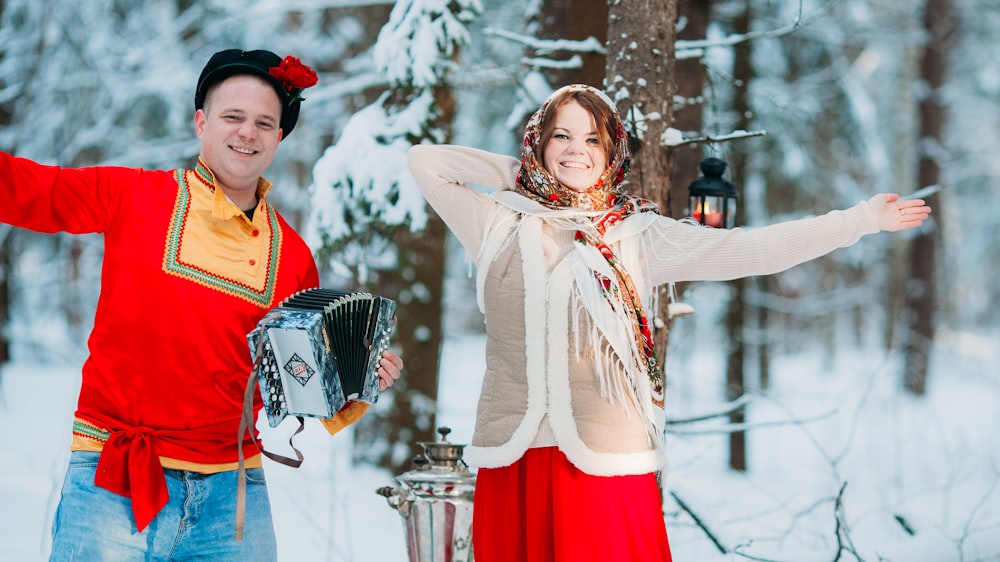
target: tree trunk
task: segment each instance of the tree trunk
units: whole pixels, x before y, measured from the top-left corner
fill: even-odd
[[[745,394],[746,344],[744,338],[744,327],[747,307],[746,299],[749,280],[738,279],[732,282],[733,290],[726,319],[726,332],[729,343],[728,348],[726,375],[727,379],[726,398],[732,402]],[[734,46],[734,66],[733,70],[734,86],[733,111],[737,116],[735,128],[739,130],[751,130],[749,95],[748,91],[750,82],[753,78],[752,53],[752,42],[744,42]],[[730,436],[730,468],[743,472],[747,469],[746,448],[746,431],[731,431]],[[749,165],[746,151],[736,147],[731,151],[730,175],[734,182],[746,177]],[[737,34],[749,33],[752,15],[749,2],[744,11],[733,20],[733,32]],[[741,424],[745,422],[745,409],[739,408],[730,413],[730,424]],[[739,215],[736,220],[743,222]]]
[[[735,401],[745,394],[744,374],[745,358],[745,344],[743,338],[743,327],[745,320],[745,307],[746,279],[736,279],[730,283],[732,289],[725,319],[725,331],[728,345],[726,360],[726,383],[725,396],[727,401]],[[746,432],[742,430],[734,430],[729,432],[729,467],[737,471],[747,471],[746,453]],[[745,409],[741,407],[729,412],[729,422],[734,425],[743,424],[746,420]]]
[[[606,91],[617,104],[622,118],[635,134],[631,170],[628,189],[658,204],[661,213],[670,216],[679,211],[671,208],[670,193],[673,156],[671,148],[662,144],[660,139],[673,120],[673,100],[676,90],[674,48],[676,37],[677,0],[658,1],[650,0],[623,2],[609,0],[606,72],[607,80]],[[669,327],[668,320],[669,288],[663,287],[660,292],[653,321],[653,338],[661,363],[665,363]]]
[[[404,374],[387,395],[392,402],[391,407],[373,415],[367,415],[355,434],[355,459],[373,462],[396,473],[411,469],[411,460],[423,451],[417,443],[437,441],[435,411],[437,400],[439,366],[444,335],[443,314],[447,229],[443,221],[430,210],[425,230],[418,232],[400,228],[392,238],[398,253],[397,270],[380,274],[379,290],[382,294],[397,295],[397,323],[393,339],[404,361]],[[450,142],[451,125],[456,112],[456,103],[451,87],[438,87],[434,89],[438,116],[432,128],[447,132],[444,142]],[[387,443],[387,449],[367,449],[366,445],[373,443]],[[399,97],[406,98],[415,92],[398,91]],[[397,101],[402,108],[410,101],[406,99]]]
[[[606,38],[608,5],[590,0],[549,0],[542,3],[536,16],[537,20],[530,23],[538,26],[537,38],[545,39],[583,40],[593,37],[603,44]],[[605,75],[605,56],[599,53],[578,53],[583,66],[577,68],[547,69],[544,73],[552,85],[557,88],[567,84],[580,83],[602,89]],[[550,56],[552,53],[533,53],[539,56]]]
[[[893,121],[891,185],[890,190],[897,193],[909,193],[917,186],[918,146],[914,141],[918,131],[917,99],[914,84],[918,83],[922,49],[913,41],[904,41],[900,46],[900,66],[895,82],[892,109]],[[896,346],[901,326],[902,309],[905,305],[908,277],[910,273],[908,252],[910,245],[906,237],[898,237],[891,247],[887,258],[890,264],[887,284],[883,298],[886,304],[883,343],[886,350],[891,350]],[[908,37],[917,37],[921,33],[919,11],[916,4],[919,0],[883,0],[885,5],[879,17],[891,17],[900,23],[900,35]]]
[[[702,96],[706,79],[703,67],[703,61],[699,58],[690,58],[676,61],[674,70],[677,98],[685,100],[678,106],[674,106],[670,126],[684,132],[702,132],[703,124],[704,105]],[[678,147],[673,150],[673,170],[671,176],[671,185],[678,188],[669,191],[667,208],[671,217],[679,218],[687,214],[688,198],[687,187],[700,176],[699,164],[704,157],[701,144],[691,144]],[[711,8],[711,0],[686,0],[678,3],[678,19],[684,22],[683,28],[677,30],[677,40],[703,40],[707,35],[707,29]]]
[[[770,386],[771,347],[769,335],[771,320],[768,296],[778,293],[775,289],[776,281],[770,276],[760,276],[752,280],[754,288],[758,293],[760,304],[756,307],[757,317],[757,328],[758,340],[757,351],[758,379],[761,390],[767,390]]]
[[[676,98],[684,101],[672,107],[673,113],[670,126],[683,132],[702,132],[704,111],[703,92],[706,78],[701,58],[689,58],[675,61],[674,71],[676,88]],[[668,192],[667,208],[671,217],[680,218],[689,214],[687,187],[701,175],[699,165],[703,157],[701,144],[689,144],[674,148],[672,152],[673,161],[670,186],[678,186]],[[711,4],[710,0],[686,0],[678,3],[678,21],[684,21],[683,28],[676,29],[677,40],[700,40],[706,37]],[[682,299],[688,283],[677,283],[675,289],[675,294]]]
[[[443,222],[435,216],[429,220],[426,228],[418,233],[401,229],[394,238],[399,254],[399,269],[380,284],[380,290],[397,297],[397,322],[393,339],[405,362],[404,375],[386,395],[392,402],[392,407],[375,416],[366,416],[366,424],[355,433],[356,456],[398,473],[411,468],[410,461],[421,451],[417,443],[437,441],[433,405],[437,402],[438,376],[442,338],[442,311],[446,230]],[[373,442],[389,444],[386,449],[366,450],[365,445]]]
[[[943,215],[937,194],[926,198],[931,207],[935,207],[935,227],[923,230],[913,238],[910,256],[910,275],[904,311],[906,327],[904,350],[903,387],[913,395],[923,395],[926,390],[928,371],[935,336],[936,288],[936,253]],[[940,150],[935,147],[944,147],[944,130],[946,113],[941,96],[947,75],[949,47],[955,31],[956,20],[950,0],[927,0],[924,17],[924,27],[927,40],[921,63],[921,80],[929,89],[919,104],[920,130],[918,141],[922,147],[918,168],[919,187],[937,185],[942,181],[939,161]]]

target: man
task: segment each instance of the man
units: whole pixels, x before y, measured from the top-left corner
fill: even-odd
[[[204,67],[196,87],[194,125],[202,147],[194,170],[157,171],[114,167],[70,169],[42,165],[0,152],[0,222],[44,232],[103,232],[105,243],[102,284],[74,421],[71,459],[53,526],[52,560],[135,560],[164,559],[275,560],[275,539],[259,449],[248,432],[238,438],[245,386],[252,366],[246,336],[271,307],[296,291],[319,286],[318,272],[309,247],[265,199],[272,185],[262,177],[282,140],[295,127],[304,89],[316,84],[316,74],[294,57],[282,58],[268,51],[233,50],[217,52]],[[235,540],[239,448],[246,459],[245,532],[243,540]],[[389,387],[399,376],[403,361],[387,352],[379,369],[381,387]],[[344,419],[322,420],[331,433],[357,417],[354,411]],[[254,398],[254,417],[262,404],[259,394]]]

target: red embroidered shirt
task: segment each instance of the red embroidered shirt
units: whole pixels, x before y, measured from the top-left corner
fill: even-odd
[[[69,169],[42,165],[0,152],[0,222],[43,232],[103,233],[105,248],[100,294],[75,417],[110,432],[101,454],[96,484],[131,498],[138,528],[142,530],[166,502],[167,494],[159,456],[199,464],[232,463],[238,459],[237,438],[244,391],[252,365],[246,336],[270,308],[295,291],[318,286],[318,272],[309,247],[264,198],[271,184],[262,178],[258,191],[260,201],[251,220],[216,187],[213,175],[200,160],[194,170],[155,171],[113,167]],[[247,436],[242,443],[247,458],[259,452]],[[261,406],[259,393],[255,400],[255,413]]]

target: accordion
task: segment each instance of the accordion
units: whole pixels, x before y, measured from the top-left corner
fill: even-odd
[[[318,288],[301,291],[287,298],[269,312],[247,336],[257,371],[257,380],[270,427],[276,427],[286,416],[332,417],[349,401],[377,402],[379,390],[379,361],[388,344],[393,325],[396,305],[394,301],[365,292],[350,292]]]

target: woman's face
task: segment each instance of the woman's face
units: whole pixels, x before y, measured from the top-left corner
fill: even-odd
[[[544,147],[543,156],[543,165],[563,186],[578,191],[584,191],[594,186],[609,165],[608,155],[602,146],[594,116],[577,102],[573,101],[559,107],[554,120],[552,135]]]

